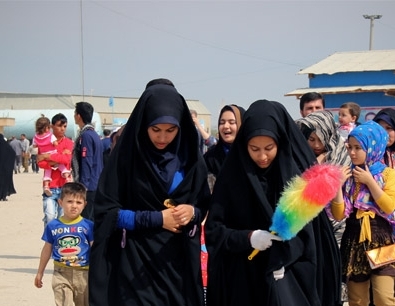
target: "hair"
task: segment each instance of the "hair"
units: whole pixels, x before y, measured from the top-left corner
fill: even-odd
[[[51,122],[50,122],[49,118],[48,118],[43,115],[41,117],[37,119],[35,125],[36,133],[40,134],[40,135],[45,133],[50,127],[51,126]]]
[[[310,102],[313,101],[320,99],[322,100],[323,108],[325,108],[325,100],[322,94],[321,94],[317,92],[309,92],[304,94],[303,94],[300,99],[300,111],[302,111],[304,107],[305,104]]]
[[[90,103],[81,101],[81,102],[76,103],[75,108],[75,110],[76,114],[80,115],[81,118],[85,125],[91,123],[93,115],[94,109],[92,105]]]
[[[103,135],[107,137],[108,136],[112,133],[111,132],[109,129],[104,129],[103,131]]]
[[[146,89],[151,86],[160,84],[164,85],[168,85],[174,87],[175,87],[173,83],[173,82],[168,79],[164,78],[157,78],[152,80],[147,83],[145,89]]]
[[[340,106],[340,110],[342,108],[344,109],[348,109],[351,115],[352,116],[356,116],[355,122],[357,122],[360,116],[361,110],[360,105],[354,102],[345,102]]]
[[[373,116],[371,115],[376,116],[376,113],[372,112],[367,112],[365,115],[365,121],[368,116]]]
[[[86,195],[87,191],[86,187],[82,184],[77,182],[70,182],[64,184],[61,190],[60,199],[62,199],[63,200],[66,195],[70,195],[83,198],[85,202],[86,200]]]
[[[55,115],[54,115],[51,120],[52,125],[54,125],[58,122],[60,121],[62,125],[63,124],[67,123],[67,118],[64,114],[60,113],[59,113]]]

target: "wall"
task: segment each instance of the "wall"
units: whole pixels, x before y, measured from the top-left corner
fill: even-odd
[[[317,75],[309,79],[309,87],[314,88],[324,87],[353,86],[381,85],[391,85],[395,84],[395,76],[394,71],[390,70],[386,70],[384,71],[377,71],[355,72],[350,72],[336,73],[332,75],[325,74]]]

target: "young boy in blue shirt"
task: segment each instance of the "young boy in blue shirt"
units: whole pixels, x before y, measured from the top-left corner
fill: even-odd
[[[72,182],[67,183],[63,186],[59,200],[59,204],[63,209],[64,215],[48,223],[44,231],[42,238],[45,242],[41,253],[39,266],[34,283],[37,288],[41,288],[43,284],[42,280],[46,266],[51,257],[54,259],[54,269],[52,283],[55,299],[55,304],[58,306],[62,305],[89,306],[88,289],[88,280],[89,258],[90,248],[93,242],[93,222],[82,217],[81,214],[86,205],[86,188],[80,183]]]

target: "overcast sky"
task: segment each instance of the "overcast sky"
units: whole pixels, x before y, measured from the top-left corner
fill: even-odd
[[[370,22],[361,15],[381,14],[382,18],[374,21],[373,49],[395,49],[395,1],[185,1],[101,1],[77,0],[61,1],[57,0],[45,1],[0,1],[0,68],[0,92],[102,95],[106,96],[139,97],[148,81],[154,78],[163,77],[171,79],[185,99],[199,99],[211,112],[214,126],[221,106],[232,103],[247,107],[257,99],[276,100],[284,104],[294,118],[298,117],[298,100],[294,97],[283,97],[286,93],[298,88],[308,87],[308,75],[297,75],[298,71],[316,63],[336,52],[369,50]]]

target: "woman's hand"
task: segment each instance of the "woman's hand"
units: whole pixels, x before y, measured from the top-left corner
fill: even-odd
[[[316,157],[318,164],[321,164],[325,162],[326,160],[326,158],[327,152],[323,152],[325,153],[322,153],[318,156]]]
[[[181,204],[174,207],[173,212],[173,216],[176,221],[181,225],[184,226],[186,225],[193,219],[194,215],[194,208],[192,205],[186,204]]]
[[[179,231],[181,225],[180,223],[176,221],[173,215],[174,208],[167,208],[169,209],[162,210],[163,224],[163,228],[170,231],[174,233],[181,233],[180,229]]]

